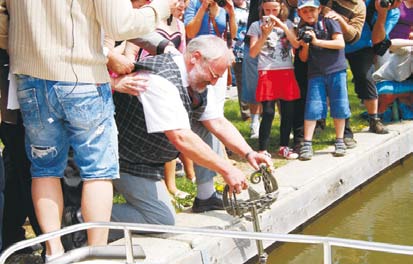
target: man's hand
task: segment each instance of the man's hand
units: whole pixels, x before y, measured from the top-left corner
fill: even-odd
[[[129,59],[123,55],[113,51],[110,51],[108,55],[108,60],[107,65],[108,69],[117,74],[122,75],[131,73],[134,68],[134,62]]]
[[[259,164],[264,163],[272,170],[273,170],[273,162],[271,158],[266,155],[262,153],[259,153],[255,151],[250,151],[252,152],[247,153],[246,158],[250,165],[256,170],[260,169],[259,168]]]
[[[324,16],[325,18],[329,18],[335,20],[341,24],[339,25],[346,23],[348,23],[349,19],[341,15],[330,9],[328,12],[326,12]]]
[[[135,96],[137,96],[142,92],[146,91],[148,86],[148,77],[144,75],[135,73],[131,73],[133,74],[126,75],[116,78],[115,83],[116,84],[111,87],[117,92],[119,92],[129,94]]]
[[[231,193],[235,192],[238,194],[242,192],[242,190],[244,190],[248,188],[248,184],[247,183],[246,178],[243,172],[237,168],[231,165],[231,168],[223,177],[226,183],[228,184],[229,188],[229,193]]]

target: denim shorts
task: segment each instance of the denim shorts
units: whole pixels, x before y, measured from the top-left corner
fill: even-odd
[[[244,48],[244,57],[242,65],[242,91],[241,98],[244,102],[252,104],[259,104],[256,100],[256,91],[258,80],[258,57],[252,58],[249,54],[249,47],[246,45]]]
[[[330,113],[332,118],[339,119],[345,119],[349,118],[351,114],[350,111],[347,89],[346,70],[333,73],[322,76],[311,77],[308,81],[308,87],[305,110],[305,120],[314,120],[325,119],[327,115],[327,95],[329,99]]]
[[[33,178],[50,177],[63,177],[67,162],[69,147],[74,149],[74,159],[80,170],[80,174],[83,180],[104,179],[114,179],[119,177],[117,129],[114,118],[114,106],[111,91],[109,84],[98,84],[59,82],[40,79],[24,75],[17,75],[17,93],[26,132],[25,146],[28,157],[31,162],[31,172]]]

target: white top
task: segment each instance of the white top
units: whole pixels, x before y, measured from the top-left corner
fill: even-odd
[[[139,73],[142,74],[146,74],[149,78],[148,89],[137,97],[141,102],[143,106],[148,133],[158,133],[170,130],[183,129],[190,129],[190,121],[186,110],[180,97],[180,95],[174,84],[162,77],[155,74],[145,73]],[[208,91],[207,104],[205,111],[199,120],[201,121],[215,119],[223,116],[223,103],[225,100],[225,88],[215,86],[207,86]],[[178,55],[173,57],[180,70],[182,78],[182,83],[184,87],[188,87],[187,78],[187,73],[183,58],[183,56]],[[216,83],[221,85],[221,81]]]
[[[261,50],[258,57],[258,70],[274,70],[293,69],[292,54],[292,47],[287,38],[285,33],[282,29],[278,27],[274,27],[271,33],[270,33]],[[263,34],[260,27],[261,23],[260,20],[252,23],[248,31],[247,35],[258,38]],[[285,23],[289,29],[293,27],[292,21],[288,20]]]

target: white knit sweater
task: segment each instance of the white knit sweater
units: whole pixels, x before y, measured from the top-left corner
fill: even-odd
[[[76,81],[76,74],[78,82],[99,83],[109,82],[109,78],[106,66],[106,58],[102,51],[102,29],[108,35],[117,40],[131,39],[153,31],[159,20],[169,15],[169,7],[168,0],[155,0],[148,6],[138,9],[133,9],[130,0],[6,0],[9,18],[8,51],[10,56],[11,72],[17,74],[24,74],[43,79],[61,81]],[[0,36],[4,36],[3,32],[0,32]]]

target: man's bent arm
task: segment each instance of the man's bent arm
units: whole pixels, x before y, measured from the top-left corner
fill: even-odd
[[[224,117],[214,119],[202,121],[202,124],[213,134],[228,148],[232,151],[243,157],[245,157],[247,153],[251,152],[252,148],[248,144],[237,129],[235,128],[233,124],[228,121],[225,117]]]
[[[240,170],[230,164],[230,162],[220,157],[197,135],[192,130],[186,129],[179,129],[175,130],[163,131],[172,144],[183,154],[201,166],[208,168],[222,175],[231,189],[235,189],[239,193],[243,189],[247,188],[245,176]]]

